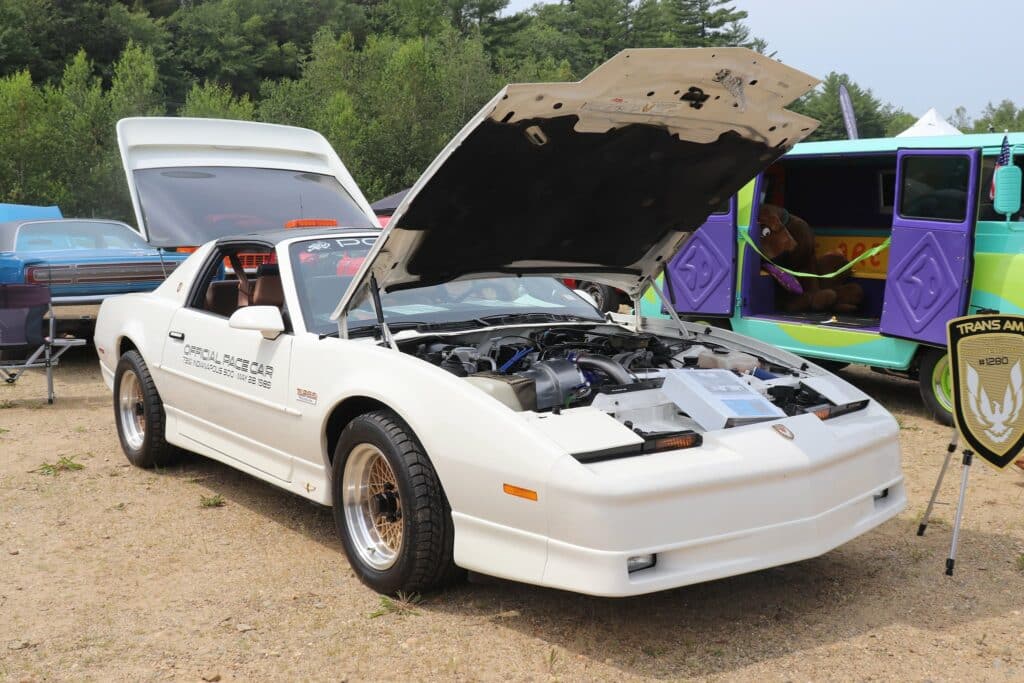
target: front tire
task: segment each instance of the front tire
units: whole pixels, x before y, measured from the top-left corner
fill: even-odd
[[[947,426],[953,424],[953,404],[951,370],[947,353],[944,349],[927,348],[921,355],[918,374],[919,387],[923,402],[930,416],[939,423]]]
[[[145,469],[168,466],[174,460],[175,450],[165,439],[165,415],[162,402],[143,358],[137,351],[131,350],[123,354],[115,370],[113,393],[113,404],[118,434],[123,451],[131,464]]]
[[[392,411],[382,410],[358,416],[344,428],[336,446],[332,470],[333,515],[345,552],[354,571],[361,581],[380,594],[419,593],[436,589],[455,580],[461,573],[453,562],[454,527],[450,508],[433,466],[410,428]]]

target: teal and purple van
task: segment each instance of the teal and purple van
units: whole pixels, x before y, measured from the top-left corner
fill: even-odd
[[[963,315],[989,312],[1024,313],[1024,218],[1019,207],[1009,217],[995,213],[992,195],[993,171],[1004,137],[1002,133],[943,137],[849,140],[799,144],[748,185],[690,238],[666,268],[662,283],[678,314],[724,326],[791,351],[834,369],[853,362],[918,380],[925,405],[939,421],[951,422],[950,374],[945,352],[947,320]],[[761,231],[752,229],[762,200],[777,205],[806,220],[815,232],[817,253],[839,250],[850,260],[889,240],[882,251],[857,263],[851,272],[866,294],[861,308],[854,314],[813,313],[785,314],[776,304],[777,286],[762,268],[761,257],[743,240],[745,233],[757,244]],[[664,317],[660,299],[649,290],[641,303],[642,315]],[[1024,167],[1024,132],[1008,135],[1010,146],[1022,146],[1013,163]]]

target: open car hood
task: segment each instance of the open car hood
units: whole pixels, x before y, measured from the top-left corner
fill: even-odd
[[[379,226],[369,204],[327,140],[316,131],[287,126],[229,120],[155,117],[121,119],[117,125],[118,141],[139,230],[147,241],[158,247],[196,246],[226,235],[282,229],[288,220],[305,218],[332,219],[342,227],[375,228]]]
[[[607,283],[635,296],[706,217],[752,178],[818,127],[815,121],[784,109],[818,83],[818,79],[744,48],[699,48],[695,49],[639,49],[622,51],[578,83],[513,84],[506,87],[478,112],[436,158],[404,198],[335,312],[340,317],[354,298],[362,298],[372,277],[384,292],[458,279],[506,274],[549,273]]]

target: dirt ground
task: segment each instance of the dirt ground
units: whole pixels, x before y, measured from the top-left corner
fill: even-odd
[[[1024,477],[978,465],[973,470],[956,576],[943,576],[960,467],[951,468],[932,527],[923,539],[914,534],[944,452],[949,432],[923,417],[915,384],[859,370],[845,375],[899,415],[910,505],[898,519],[824,556],[802,563],[634,599],[598,599],[510,583],[465,584],[410,606],[388,605],[353,577],[334,533],[330,512],[212,461],[193,456],[171,470],[156,473],[130,468],[119,450],[109,399],[91,350],[84,350],[57,369],[57,404],[46,406],[42,374],[28,375],[15,386],[0,385],[0,680],[472,680],[717,679],[726,680],[1024,680]],[[51,474],[38,468],[63,457],[84,466]],[[202,507],[202,497],[221,496],[221,507]]]

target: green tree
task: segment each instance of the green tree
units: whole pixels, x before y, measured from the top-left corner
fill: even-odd
[[[47,204],[54,202],[53,198],[62,196],[63,189],[54,174],[56,169],[51,156],[58,152],[59,140],[54,133],[58,130],[53,111],[41,89],[34,86],[27,70],[0,78],[0,140],[3,146],[0,155],[0,202]]]
[[[60,84],[47,90],[47,98],[56,116],[58,129],[63,132],[61,144],[55,152],[59,156],[53,160],[54,173],[60,180],[61,194],[52,196],[52,201],[60,205],[64,213],[69,216],[116,215],[109,212],[125,208],[125,204],[111,195],[118,190],[118,179],[123,173],[116,147],[114,115],[93,65],[83,50],[76,55],[64,70]]]
[[[201,85],[195,84],[186,96],[185,102],[177,114],[184,117],[217,118],[244,120],[255,120],[255,105],[246,93],[236,98],[228,86],[208,81]]]
[[[694,47],[742,45],[749,40],[749,32],[741,22],[748,17],[745,11],[737,10],[730,0],[665,0],[668,11],[672,19],[671,26],[675,46]]]
[[[115,119],[131,116],[150,116],[164,114],[163,96],[155,60],[151,51],[130,41],[114,66],[114,72],[108,95],[112,113]]]
[[[974,121],[973,132],[1011,132],[1024,130],[1024,107],[1018,109],[1010,99],[1005,99],[995,106],[990,101],[984,109],[980,117]]]
[[[57,74],[54,64],[57,49],[55,42],[54,28],[59,21],[59,14],[49,0],[0,0],[0,75],[27,72],[43,79]]]
[[[910,127],[916,122],[917,117],[901,109],[895,108],[890,105],[886,105],[882,111],[883,118],[886,120],[885,129],[885,136],[889,137],[893,137]]]
[[[796,111],[818,120],[821,126],[808,139],[815,140],[843,139],[847,137],[839,100],[839,85],[846,85],[849,92],[857,122],[859,136],[863,138],[880,137],[886,136],[888,127],[896,112],[873,95],[870,89],[864,89],[851,80],[848,75],[831,72],[824,80],[820,86],[796,102],[791,108]]]
[[[633,46],[646,48],[663,47],[671,47],[675,41],[675,37],[670,25],[671,14],[665,4],[660,0],[639,0],[632,12],[630,41]]]

